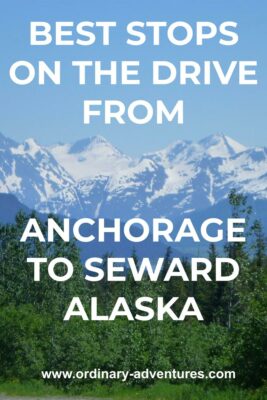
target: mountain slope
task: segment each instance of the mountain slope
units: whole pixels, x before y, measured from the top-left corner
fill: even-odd
[[[16,197],[12,194],[0,193],[0,223],[2,224],[13,223],[18,212],[21,211],[25,212],[26,214],[30,214],[30,209],[18,201]]]

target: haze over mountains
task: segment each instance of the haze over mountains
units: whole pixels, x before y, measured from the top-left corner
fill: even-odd
[[[248,148],[221,133],[208,137],[197,143],[179,140],[162,150],[145,154],[138,161],[122,153],[104,138],[99,136],[77,141],[73,144],[58,144],[48,148],[40,146],[32,139],[26,140],[22,145],[0,135],[0,192],[13,194],[25,205],[44,213],[51,212],[76,218],[83,216],[112,218],[119,217],[123,220],[136,216],[140,216],[149,220],[153,217],[164,217],[175,219],[213,207],[224,201],[231,189],[236,188],[257,201],[267,201],[267,148]]]

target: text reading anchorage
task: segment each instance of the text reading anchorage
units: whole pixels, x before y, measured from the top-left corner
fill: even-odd
[[[90,231],[91,226],[98,222],[98,241],[105,241],[106,235],[113,235],[113,242],[120,242],[122,232],[127,239],[133,242],[141,242],[151,235],[156,243],[162,240],[179,242],[188,237],[199,243],[201,237],[208,242],[219,242],[226,238],[228,242],[245,242],[244,231],[245,220],[241,218],[229,218],[226,223],[217,218],[211,218],[203,221],[198,233],[190,218],[185,218],[177,229],[170,220],[161,218],[152,220],[152,229],[146,220],[138,218],[131,219],[122,224],[120,219],[115,219],[112,226],[106,224],[105,219],[94,220],[89,218],[83,218],[75,222],[71,228],[69,218],[64,219],[62,225],[51,217],[47,219],[47,238],[43,233],[38,221],[34,218],[29,218],[20,241],[37,240],[41,242],[52,242],[59,239],[66,242],[71,240],[71,234],[79,241],[88,243],[97,239]],[[159,281],[168,282],[173,279],[194,282],[202,279],[208,283],[212,281],[224,282],[236,279],[239,274],[239,265],[237,261],[231,258],[221,258],[217,257],[214,263],[204,257],[192,258],[190,265],[186,267],[181,259],[177,257],[173,257],[163,274],[164,258],[160,257],[157,261],[152,261],[146,257],[138,261],[133,257],[106,257],[106,269],[103,268],[104,260],[98,257],[90,257],[85,261],[83,279],[92,283],[98,282],[104,279],[108,282],[123,282],[131,276],[136,283],[146,279],[154,282]],[[125,297],[119,297],[115,303],[110,314],[99,314],[97,297],[91,297],[89,304],[89,317],[79,297],[75,296],[70,303],[64,318],[65,322],[76,316],[85,320],[111,321],[120,316],[131,320],[147,321],[153,318],[161,320],[166,316],[176,321],[182,321],[188,317],[194,317],[200,320],[204,319],[194,297],[188,297],[183,305],[179,305],[179,315],[172,308],[180,297],[172,297],[169,301],[165,301],[163,297],[154,298],[147,296],[138,297],[134,304],[134,308],[129,306]],[[58,257],[51,260],[44,257],[29,257],[26,262],[33,264],[34,276],[34,281],[42,283],[42,277],[46,274],[54,281],[63,283],[73,278],[74,266],[70,260],[64,257]],[[132,226],[139,225],[139,234],[134,236],[131,231]],[[81,233],[81,228],[85,226],[90,229],[87,234]],[[213,224],[216,228],[212,236],[208,231]]]

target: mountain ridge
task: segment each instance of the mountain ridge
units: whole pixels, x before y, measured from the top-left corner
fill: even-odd
[[[247,148],[226,135],[219,133],[202,139],[198,142],[179,140],[158,151],[143,154],[139,159],[134,159],[123,153],[102,136],[81,139],[71,144],[67,143],[47,147],[41,146],[33,139],[29,139],[20,144],[0,134],[0,193],[13,193],[23,204],[40,212],[47,213],[52,212],[74,218],[90,215],[94,217],[119,218],[124,220],[134,217],[142,217],[150,220],[155,217],[164,217],[172,219],[211,207],[226,199],[229,192],[234,188],[258,200],[267,200],[267,149],[263,147]]]

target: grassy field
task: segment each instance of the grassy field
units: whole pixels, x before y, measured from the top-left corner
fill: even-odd
[[[244,390],[233,387],[223,388],[209,387],[201,385],[186,384],[174,385],[167,383],[158,383],[148,388],[144,389],[129,387],[115,386],[108,388],[105,386],[97,386],[93,389],[90,387],[84,387],[83,390],[71,389],[64,391],[37,381],[32,381],[27,383],[11,382],[0,382],[0,394],[11,396],[55,397],[56,396],[67,397],[78,396],[100,398],[107,398],[117,400],[267,400],[267,390],[259,389],[254,391]]]

